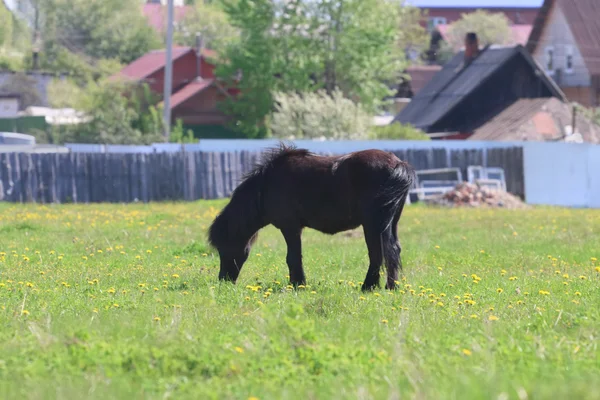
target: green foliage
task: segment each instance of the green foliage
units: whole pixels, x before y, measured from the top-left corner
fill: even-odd
[[[63,108],[86,109],[90,108],[88,104],[89,98],[89,93],[70,78],[60,79],[54,78],[49,84],[47,88],[48,99],[51,107],[56,108]]]
[[[595,108],[591,107],[586,107],[578,103],[572,103],[573,106],[576,107],[578,113],[579,113],[597,125],[600,125],[600,107]]]
[[[118,0],[98,1],[76,0],[39,0],[34,3],[35,12],[38,16],[38,23],[41,34],[41,50],[39,56],[40,67],[46,70],[69,73],[78,79],[82,84],[91,79],[97,80],[114,71],[118,64],[125,64],[130,62],[154,48],[160,47],[160,38],[150,26],[140,10],[140,5],[136,2]],[[107,62],[101,60],[111,60],[112,66],[107,68]],[[28,61],[31,66],[31,55]]]
[[[226,104],[224,110],[234,117],[234,126],[250,137],[260,137],[266,134],[265,119],[273,110],[273,92],[307,92],[325,88],[330,95],[336,89],[340,89],[345,96],[362,104],[369,113],[377,110],[383,99],[392,93],[386,83],[394,81],[404,62],[403,50],[399,45],[402,41],[397,29],[402,9],[397,2],[390,0],[301,1],[273,2],[266,0],[241,0],[224,5],[231,22],[241,33],[240,41],[226,46],[222,56],[227,61],[217,69],[217,74],[223,79],[238,86],[243,94]],[[238,71],[242,71],[241,82],[235,82]],[[403,43],[413,40],[406,36]]]
[[[200,33],[204,41],[204,47],[217,50],[239,39],[239,30],[234,28],[229,22],[228,16],[221,7],[201,1],[193,5],[193,8],[185,14],[182,20],[176,24],[174,31],[174,42],[180,45],[192,46],[196,46],[196,33]]]
[[[431,140],[427,134],[420,130],[408,124],[403,124],[396,122],[382,126],[375,126],[371,129],[370,136],[371,139],[379,139],[402,140]]]
[[[276,89],[277,83],[275,75],[278,71],[275,62],[276,52],[274,39],[267,34],[274,21],[274,6],[269,0],[241,0],[236,3],[225,4],[225,9],[233,26],[241,31],[241,40],[237,43],[231,43],[225,47],[223,54],[224,61],[218,64],[216,70],[217,75],[226,82],[235,83],[242,93],[233,101],[226,101],[222,106],[224,111],[233,117],[232,126],[249,138],[265,137],[266,131],[263,120],[271,110],[273,102],[272,90]],[[243,71],[243,77],[239,82],[235,82],[238,71]]]
[[[84,143],[125,144],[147,144],[163,140],[163,124],[161,110],[155,107],[156,99],[148,88],[146,84],[140,86],[113,82],[114,83],[90,84],[86,87],[87,97],[82,100],[82,107],[77,109],[84,111],[89,118],[88,122],[73,126],[64,126],[56,128],[51,134],[53,143],[75,142]]]
[[[0,319],[0,385],[5,399],[69,398],[74,399],[297,399],[570,399],[593,400],[600,398],[600,366],[598,362],[599,276],[600,211],[547,208],[524,210],[432,209],[414,205],[405,207],[399,226],[404,274],[400,290],[391,293],[382,289],[367,294],[359,291],[369,260],[360,228],[349,235],[325,235],[308,228],[303,233],[303,257],[309,286],[293,290],[287,287],[286,245],[279,231],[271,226],[262,230],[236,285],[218,282],[219,259],[210,250],[202,233],[227,200],[172,204],[41,205],[0,203]]]
[[[478,10],[471,13],[463,14],[460,19],[450,24],[448,31],[447,40],[451,47],[455,50],[460,49],[464,44],[465,35],[469,32],[476,32],[481,46],[494,44],[501,45],[510,44],[513,40],[512,33],[510,27],[510,22],[504,14],[500,13],[493,13],[483,10]]]
[[[22,71],[24,64],[23,57],[19,55],[9,53],[0,51],[0,70],[15,71]]]
[[[273,136],[281,138],[292,139],[319,138],[323,137],[333,139],[358,139],[365,138],[372,123],[372,116],[359,105],[344,97],[341,91],[335,90],[330,97],[324,89],[313,93],[309,92],[301,93],[284,93],[278,92],[274,94],[277,109],[271,115],[270,126]]]
[[[196,141],[193,131],[190,129],[186,130],[183,125],[183,123],[179,118],[176,122],[175,126],[171,127],[170,134],[169,142],[174,143],[195,143]]]
[[[0,49],[10,45],[12,43],[13,31],[13,19],[12,14],[5,6],[3,2],[0,2]]]

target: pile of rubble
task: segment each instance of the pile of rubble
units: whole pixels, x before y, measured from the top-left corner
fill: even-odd
[[[520,198],[505,191],[489,187],[479,185],[471,183],[464,182],[457,185],[454,189],[427,201],[428,203],[442,206],[463,207],[472,207],[507,208],[511,209],[520,208],[526,208],[527,206]]]

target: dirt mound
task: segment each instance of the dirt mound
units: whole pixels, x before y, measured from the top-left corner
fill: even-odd
[[[454,189],[439,196],[426,201],[428,204],[454,207],[493,208],[505,208],[509,209],[524,208],[528,206],[518,197],[502,190],[465,182],[457,185]]]

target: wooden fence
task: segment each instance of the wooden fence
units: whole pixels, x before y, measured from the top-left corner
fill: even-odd
[[[65,154],[47,153],[0,153],[0,188],[3,188],[4,201],[17,202],[62,203],[177,201],[182,200],[187,201],[228,197],[235,188],[244,174],[250,171],[261,152],[195,152],[135,153],[69,153]],[[504,168],[508,192],[524,197],[523,149],[517,146],[505,148],[473,149],[446,149],[442,147],[427,149],[410,149],[393,151],[398,157],[409,162],[418,170],[436,168],[459,167],[466,179],[468,165],[477,165]]]

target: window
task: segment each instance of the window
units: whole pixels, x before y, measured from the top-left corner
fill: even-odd
[[[569,45],[567,45],[565,51],[565,72],[571,75],[574,71],[573,70],[573,47]]]
[[[546,72],[550,73],[548,74],[553,74],[554,70],[554,49],[552,46],[548,46],[545,50],[545,66]]]

